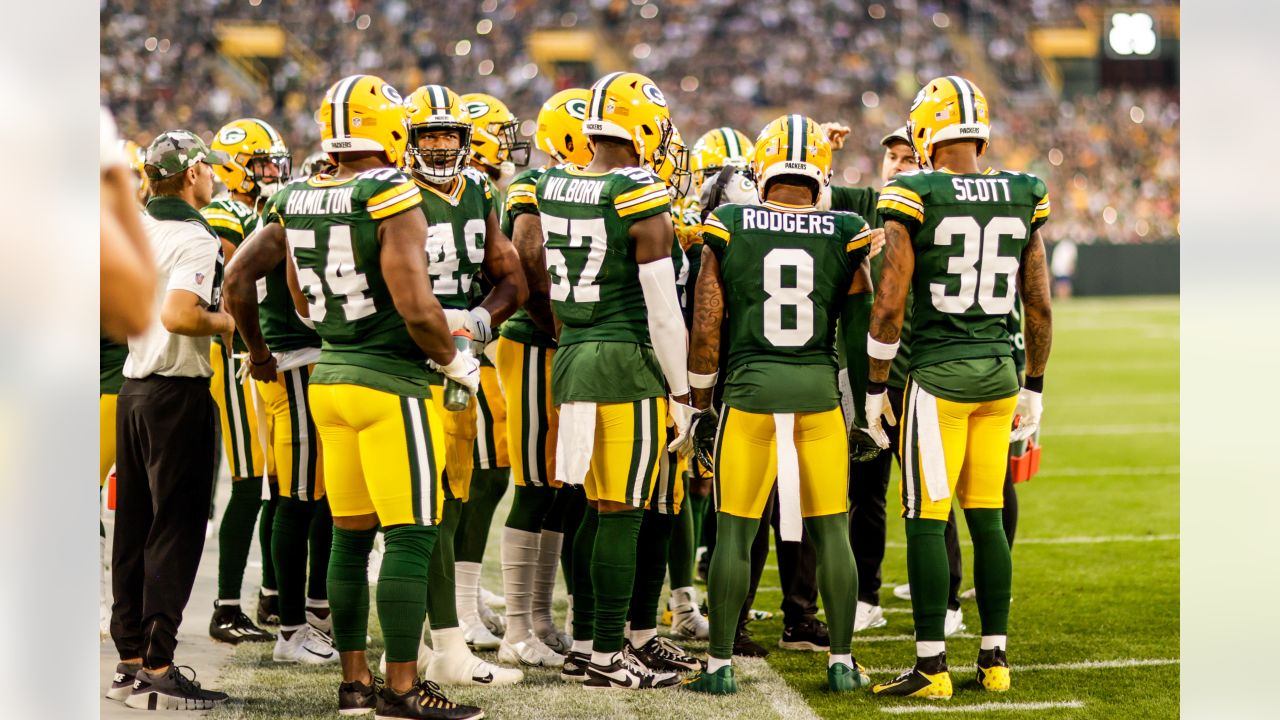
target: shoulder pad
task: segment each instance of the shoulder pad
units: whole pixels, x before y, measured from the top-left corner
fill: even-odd
[[[400,169],[387,167],[388,168],[376,168],[362,172],[357,175],[357,179],[367,179],[398,184],[411,181],[408,175]]]
[[[648,184],[662,181],[653,171],[640,167],[625,167],[612,170],[610,174],[621,175],[641,184]]]

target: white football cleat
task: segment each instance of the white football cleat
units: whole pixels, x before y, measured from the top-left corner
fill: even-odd
[[[895,586],[892,591],[894,596],[900,599],[911,601],[911,590],[909,584],[904,583],[900,585]]]
[[[523,672],[518,669],[500,667],[485,661],[469,652],[463,653],[457,652],[445,653],[435,653],[424,675],[426,679],[441,685],[495,686],[515,684],[523,680]]]
[[[337,662],[339,658],[338,652],[327,637],[308,624],[304,624],[294,631],[290,639],[285,639],[283,630],[279,633],[273,652],[273,661],[283,663],[293,662],[305,664],[324,664]]]
[[[307,607],[305,611],[305,616],[307,623],[330,638],[332,638],[332,614],[321,617],[313,611],[320,608]]]
[[[563,667],[565,659],[563,655],[553,650],[531,633],[524,640],[512,643],[503,638],[498,653],[499,662],[514,665],[521,665],[533,667]]]
[[[856,633],[868,629],[882,627],[887,625],[887,621],[880,606],[867,603],[859,600],[856,607],[855,622],[853,631]]]
[[[477,612],[480,620],[492,635],[499,637],[503,636],[506,631],[506,620],[505,616],[496,612],[486,604],[480,603],[477,607]]]
[[[481,586],[479,589],[479,599],[481,604],[494,610],[502,610],[506,608],[506,602],[505,597],[494,593]]]
[[[562,655],[566,654],[572,647],[573,641],[569,634],[557,628],[553,628],[551,631],[543,633],[536,633],[536,637],[551,650],[556,653]]]
[[[679,638],[688,639],[706,640],[709,636],[709,624],[707,618],[703,616],[700,610],[695,589],[691,587],[674,589],[668,601],[668,607],[671,612],[671,634]]]
[[[954,634],[967,629],[963,621],[963,613],[962,609],[956,609],[954,610],[948,609],[946,613],[945,622],[945,636],[949,637]]]
[[[463,639],[469,648],[482,650],[493,650],[498,648],[501,642],[500,637],[494,634],[483,624],[477,624],[473,625],[467,625],[463,630]]]

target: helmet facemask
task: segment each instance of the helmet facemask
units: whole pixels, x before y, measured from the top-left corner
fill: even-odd
[[[531,151],[531,143],[520,139],[517,121],[513,120],[501,124],[495,123],[490,125],[490,130],[500,141],[506,156],[504,163],[508,161],[516,167],[527,167],[530,161]]]
[[[274,150],[267,154],[256,154],[249,157],[247,161],[242,162],[240,157],[235,158],[236,163],[242,165],[246,175],[253,184],[253,189],[257,197],[264,200],[268,199],[290,181],[292,173],[291,156],[286,152]],[[273,177],[264,172],[264,166],[270,166],[275,168],[277,172]]]
[[[424,181],[439,185],[449,182],[461,174],[470,156],[472,128],[469,123],[459,121],[452,116],[438,115],[430,118],[424,123],[409,128],[409,143],[406,151],[408,168],[414,176]],[[419,148],[418,140],[427,134],[438,132],[457,132],[460,145],[456,148]]]

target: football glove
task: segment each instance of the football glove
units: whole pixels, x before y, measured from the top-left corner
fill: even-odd
[[[887,391],[882,385],[878,392],[867,392],[865,402],[865,413],[868,426],[865,431],[880,449],[888,449],[890,445],[889,439],[881,424],[882,419],[890,426],[896,426],[896,419],[888,398]]]
[[[1043,409],[1042,393],[1024,387],[1020,390],[1015,411],[1015,426],[1011,434],[1011,442],[1020,442],[1032,436],[1039,430]]]
[[[714,407],[697,411],[691,419],[691,433],[693,440],[693,450],[696,461],[709,473],[713,470],[714,448],[719,417]]]
[[[849,457],[852,462],[866,462],[875,458],[882,452],[882,448],[872,438],[866,429],[854,426],[849,433]]]
[[[673,398],[669,398],[669,415],[674,424],[675,437],[669,444],[667,448],[669,452],[674,452],[686,457],[692,449],[691,420],[698,411],[691,406],[677,401]]]
[[[440,372],[448,378],[466,387],[473,396],[478,392],[480,381],[480,363],[471,353],[459,351],[455,355],[453,360],[447,365],[437,367]]]
[[[478,347],[476,354],[493,339],[493,331],[490,324],[491,318],[487,310],[479,307],[470,310],[448,309],[444,310],[450,333],[463,329],[467,330]]]

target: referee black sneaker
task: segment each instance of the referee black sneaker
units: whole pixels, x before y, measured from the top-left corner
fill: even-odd
[[[279,625],[280,621],[279,610],[279,598],[278,594],[274,594],[266,595],[260,588],[256,616],[259,625]]]
[[[581,683],[587,679],[587,668],[590,663],[591,654],[570,650],[566,653],[563,666],[561,667],[560,676],[563,681]]]
[[[383,687],[383,680],[373,675],[369,685],[359,681],[342,682],[339,687],[338,697],[339,714],[345,716],[355,716],[368,714],[376,710],[378,696]]]
[[[738,657],[744,657],[763,658],[769,656],[769,650],[753,640],[750,632],[744,626],[739,628],[736,634],[732,650],[732,655]]]
[[[810,618],[794,625],[785,627],[778,644],[780,648],[791,650],[797,650],[817,652],[825,652],[829,650],[830,644],[827,625],[816,618]]]
[[[483,711],[477,707],[458,704],[448,700],[443,694],[437,684],[424,679],[404,693],[398,693],[389,687],[384,687],[378,692],[375,713],[377,720],[477,720],[484,717]]]
[[[128,663],[120,662],[117,666],[110,689],[106,692],[106,697],[113,700],[123,702],[132,692],[136,674],[142,669],[140,663]]]
[[[216,640],[232,644],[238,644],[242,642],[272,642],[276,639],[274,635],[256,626],[242,611],[239,605],[221,605],[218,600],[214,602],[215,609],[210,621],[209,632],[211,637]]]
[[[226,700],[228,696],[224,693],[202,689],[195,679],[195,671],[189,667],[172,665],[163,673],[158,675],[141,668],[136,674],[133,689],[125,701],[126,705],[135,709],[154,710],[203,710],[212,709],[216,703]],[[191,678],[187,677],[182,670],[191,670]]]

